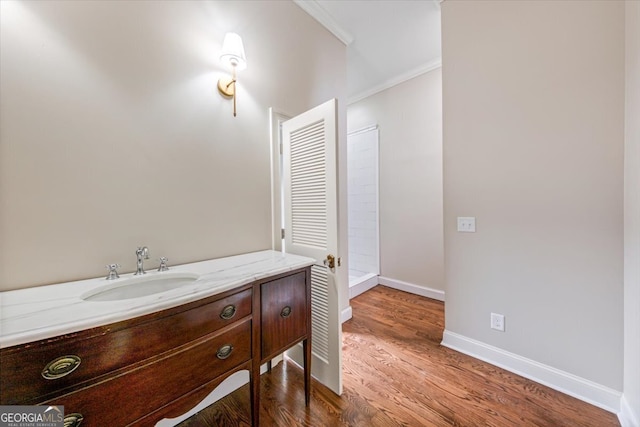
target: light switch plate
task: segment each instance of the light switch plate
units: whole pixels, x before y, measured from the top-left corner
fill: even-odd
[[[476,232],[476,228],[475,217],[457,217],[457,231],[460,232]]]

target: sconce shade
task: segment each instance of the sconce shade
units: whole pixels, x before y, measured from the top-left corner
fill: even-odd
[[[225,36],[223,42],[222,53],[221,51],[220,59],[225,65],[231,68],[234,68],[239,71],[245,69],[247,65],[245,55],[242,39],[238,34],[229,32]]]

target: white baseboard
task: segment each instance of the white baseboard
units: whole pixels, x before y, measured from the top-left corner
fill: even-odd
[[[442,345],[512,372],[571,396],[616,414],[620,411],[622,393],[591,381],[521,356],[450,331],[445,330]]]
[[[382,276],[379,276],[378,279],[379,284],[403,291],[422,296],[441,301],[445,301],[445,293],[444,291],[421,286],[406,282]]]
[[[351,319],[352,317],[352,308],[353,307],[349,306],[341,311],[341,323],[343,323]]]
[[[378,277],[376,274],[372,274],[367,278],[357,283],[349,286],[349,300],[369,290],[378,285]]]
[[[634,414],[633,409],[623,394],[620,405],[621,407],[620,413],[618,414],[618,418],[622,427],[640,427],[640,414]]]

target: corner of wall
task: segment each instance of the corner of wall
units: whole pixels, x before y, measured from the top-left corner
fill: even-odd
[[[633,410],[630,404],[623,394],[620,405],[621,407],[618,417],[621,427],[640,427],[640,420]]]

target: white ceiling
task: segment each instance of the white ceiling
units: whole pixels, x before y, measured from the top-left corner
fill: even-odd
[[[331,31],[347,45],[347,62],[348,96],[350,103],[358,100],[437,67],[441,64],[441,47],[440,0],[293,0],[303,9]]]

